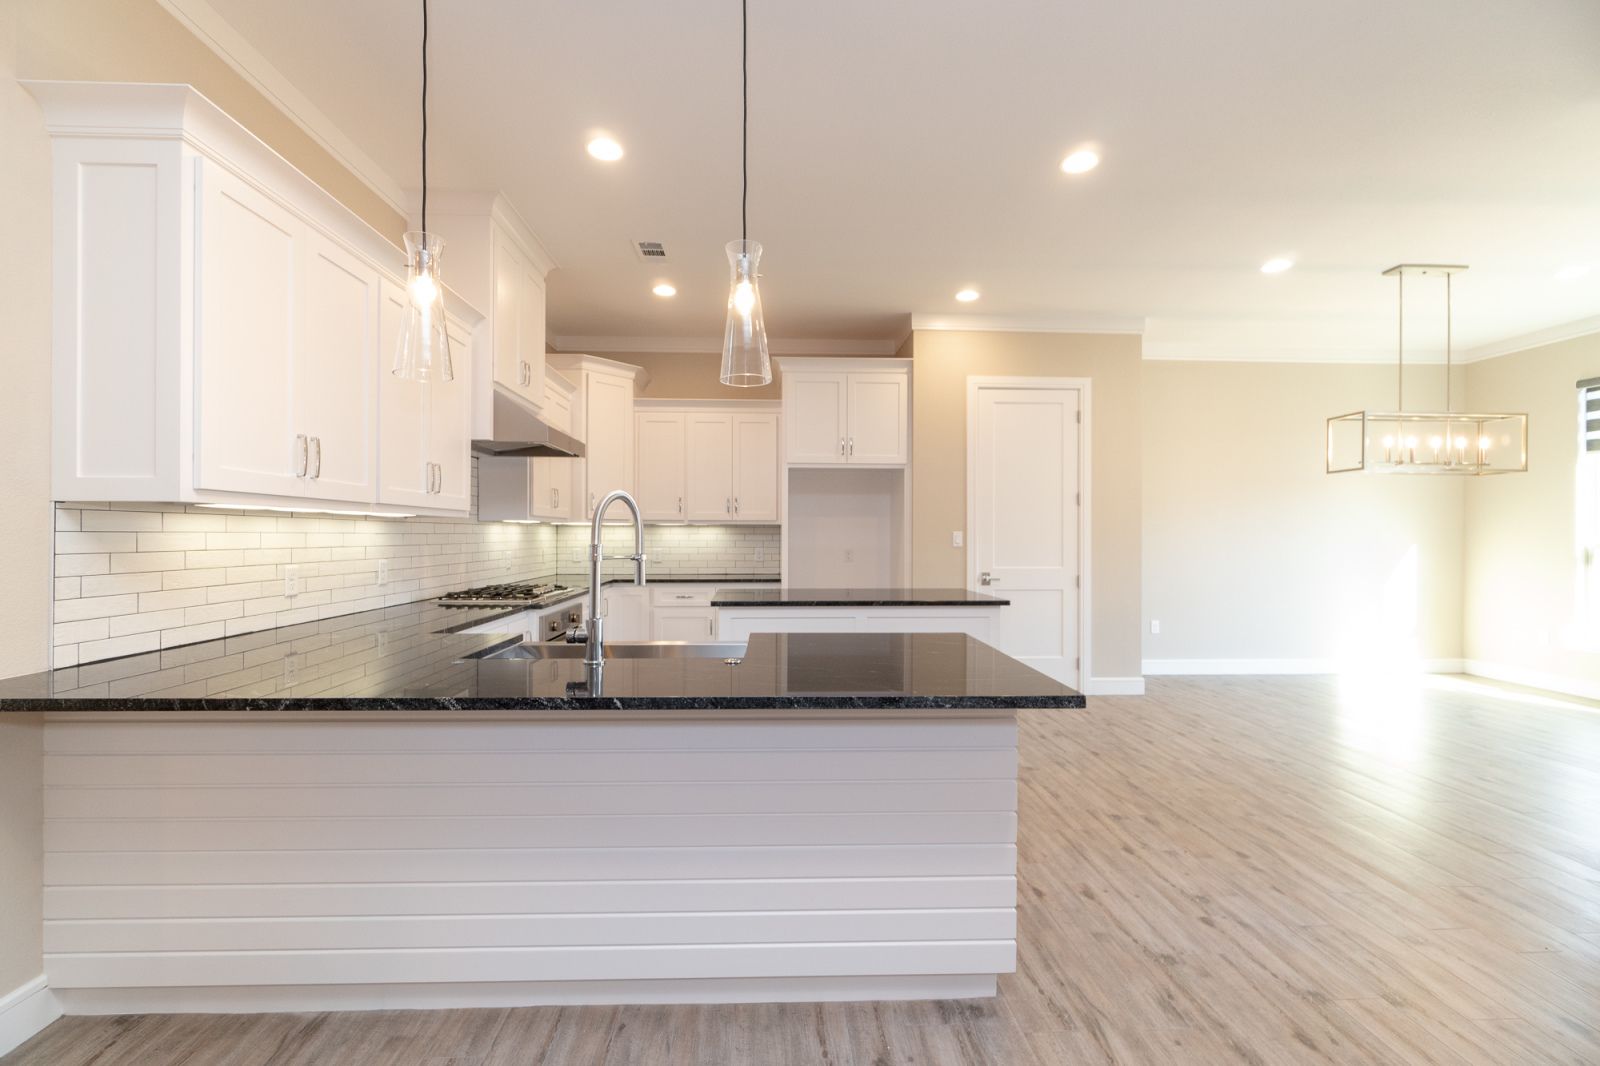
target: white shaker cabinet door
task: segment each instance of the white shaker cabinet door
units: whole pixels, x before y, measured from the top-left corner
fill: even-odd
[[[378,501],[385,504],[409,506],[431,506],[426,430],[428,419],[427,404],[430,386],[397,377],[390,372],[407,308],[405,289],[396,282],[385,280],[380,285],[379,314],[379,346],[377,375],[379,399],[379,484]]]
[[[638,414],[635,420],[637,489],[636,496],[643,519],[671,521],[683,519],[686,493],[685,436],[686,417],[683,413],[645,411]]]
[[[470,412],[473,350],[471,332],[453,319],[447,323],[455,374],[451,381],[434,380],[428,384],[428,455],[434,466],[434,492],[431,506],[465,512],[471,507]]]
[[[730,415],[713,412],[687,414],[687,449],[688,483],[687,518],[692,521],[730,522],[734,519],[733,451],[732,420]]]
[[[370,502],[376,499],[375,410],[378,297],[378,275],[368,263],[312,230],[307,237],[302,333],[294,379],[299,431],[310,437],[309,469],[304,480],[307,497],[352,502]]]
[[[711,607],[671,607],[655,606],[652,613],[652,639],[660,641],[681,641],[693,643],[711,642],[716,639],[716,609]]]
[[[634,408],[632,379],[602,374],[589,374],[585,389],[585,464],[586,497],[582,504],[582,517],[591,518],[594,508],[606,494],[617,489],[634,491],[633,460]]]
[[[905,464],[908,457],[908,376],[902,373],[850,373],[848,379],[846,450],[847,461],[855,463]]]
[[[739,521],[776,523],[779,519],[779,459],[778,416],[774,414],[740,414],[732,416],[735,519]]]
[[[794,464],[831,464],[846,462],[846,376],[841,373],[785,373],[783,384],[788,463]]]
[[[295,377],[304,223],[221,167],[199,161],[198,320],[196,330],[196,397],[198,434],[194,484],[201,489],[285,495],[301,495],[308,443],[297,426]]]

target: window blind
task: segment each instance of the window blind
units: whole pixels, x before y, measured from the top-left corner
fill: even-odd
[[[1580,394],[1581,426],[1581,436],[1584,450],[1588,452],[1600,452],[1600,377],[1581,380],[1576,384]]]

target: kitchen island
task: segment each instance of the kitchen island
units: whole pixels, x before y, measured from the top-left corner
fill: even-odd
[[[46,710],[46,974],[68,1012],[300,1010],[550,1003],[936,998],[988,995],[1015,963],[1016,713],[1082,708],[1083,697],[963,634],[754,634],[740,655],[614,659],[597,671],[572,658],[513,658],[520,635],[479,631],[497,612],[414,604],[0,682],[0,710]]]

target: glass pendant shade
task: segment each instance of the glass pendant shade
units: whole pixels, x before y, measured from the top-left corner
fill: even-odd
[[[439,274],[439,261],[444,241],[439,236],[421,231],[410,231],[405,234],[407,269],[405,312],[392,370],[395,376],[420,382],[452,380],[454,375],[444,313],[443,290]]]
[[[772,373],[758,281],[758,270],[762,247],[757,241],[737,240],[727,243],[726,250],[730,265],[730,288],[720,376],[721,384],[737,387],[752,387],[771,384]]]

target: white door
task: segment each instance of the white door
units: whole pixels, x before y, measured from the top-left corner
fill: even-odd
[[[693,413],[687,417],[688,495],[686,512],[689,520],[727,522],[734,518],[733,450],[732,419],[730,415],[715,413]]]
[[[846,438],[845,418],[846,402],[846,378],[843,373],[814,374],[785,373],[783,382],[787,453],[787,461],[792,464],[829,464],[845,462]]]
[[[592,518],[594,508],[605,495],[617,489],[633,491],[633,438],[634,428],[633,391],[631,379],[591,373],[585,375],[585,468],[586,494],[582,511],[583,518]]]
[[[454,377],[451,381],[433,380],[428,385],[428,427],[427,436],[429,460],[434,464],[434,494],[431,506],[466,512],[471,506],[470,413],[472,371],[472,333],[460,322],[449,318],[447,325],[452,354]]]
[[[536,409],[542,409],[545,389],[546,339],[546,315],[544,281],[532,266],[522,261],[521,297],[519,303],[519,347],[523,364],[526,384],[521,392]]]
[[[850,373],[848,377],[847,394],[846,454],[848,462],[882,464],[905,464],[908,456],[908,377],[904,374]]]
[[[427,445],[425,437],[429,386],[397,377],[390,372],[407,308],[405,291],[401,285],[386,279],[380,285],[379,344],[377,377],[379,397],[379,503],[430,507],[434,502],[429,493]]]
[[[492,324],[493,378],[495,383],[531,403],[535,402],[524,351],[527,344],[522,331],[533,326],[532,318],[525,316],[524,308],[528,299],[527,266],[505,238],[496,234],[493,246],[493,320]],[[542,402],[543,382],[541,378],[537,383],[538,399]],[[542,323],[538,342],[542,353],[544,341]]]
[[[370,502],[376,499],[375,411],[378,298],[378,274],[361,259],[316,232],[308,231],[303,321],[294,383],[299,429],[311,437],[310,470],[304,483],[307,497],[348,502]]]
[[[194,484],[201,489],[292,495],[302,494],[303,441],[296,440],[295,374],[300,291],[302,222],[220,167],[201,162],[199,276],[196,400],[199,432]]]
[[[684,516],[686,487],[685,416],[681,413],[646,411],[637,415],[635,419],[637,491],[635,495],[643,518],[649,520],[681,520]]]
[[[779,519],[779,471],[778,418],[777,414],[742,414],[733,416],[734,498],[736,519],[740,521],[776,523]]]
[[[715,639],[716,608],[707,607],[658,607],[652,611],[652,639],[657,640],[695,642],[709,642]]]
[[[972,558],[976,572],[968,576],[971,587],[1010,599],[1010,606],[1001,609],[996,644],[1001,650],[1068,685],[1081,688],[1079,612],[1080,543],[1079,524],[1081,390],[1077,387],[1003,387],[984,383],[974,389],[968,489],[972,502]]]

